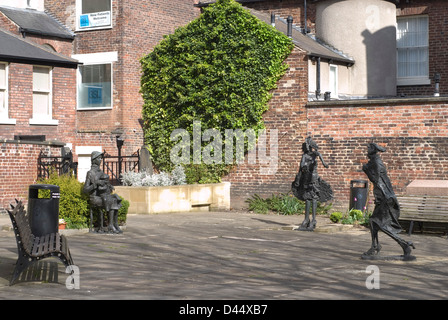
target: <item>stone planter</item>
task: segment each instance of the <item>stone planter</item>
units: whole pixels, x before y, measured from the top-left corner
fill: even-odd
[[[202,211],[207,211],[230,210],[230,182],[223,182],[225,183],[207,184],[182,185],[163,187],[142,187],[120,186],[115,186],[115,192],[122,197],[130,202],[128,214],[151,214],[177,212]]]

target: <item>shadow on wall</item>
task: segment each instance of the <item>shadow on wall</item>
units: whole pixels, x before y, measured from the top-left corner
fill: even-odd
[[[364,38],[363,42],[366,48],[366,62],[367,84],[367,94],[369,97],[386,96],[396,97],[397,75],[396,44],[396,27],[389,26],[374,32],[369,31],[368,29],[364,30],[361,34]]]

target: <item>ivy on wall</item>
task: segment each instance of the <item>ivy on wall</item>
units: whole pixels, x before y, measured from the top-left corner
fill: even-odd
[[[143,112],[145,141],[153,158],[153,162],[159,170],[170,171],[173,165],[170,159],[170,152],[177,142],[170,139],[172,132],[177,129],[186,129],[192,136],[194,121],[200,121],[201,130],[216,129],[224,135],[225,129],[252,129],[257,132],[265,127],[261,116],[267,109],[272,90],[288,68],[284,61],[293,48],[292,40],[271,26],[261,21],[233,0],[219,0],[214,4],[208,6],[199,17],[186,26],[179,28],[171,35],[167,36],[146,56],[141,59],[142,70],[141,91],[144,101]],[[187,181],[192,182],[212,182],[219,179],[226,172],[228,165],[186,165]],[[203,141],[203,147],[208,144]]]

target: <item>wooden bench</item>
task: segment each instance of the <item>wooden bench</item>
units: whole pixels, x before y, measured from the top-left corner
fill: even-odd
[[[437,196],[418,195],[414,196],[405,196],[397,197],[400,207],[400,220],[410,221],[409,236],[412,233],[414,222],[418,222],[422,228],[423,222],[448,223],[448,197],[444,196]]]
[[[51,257],[55,257],[61,260],[66,267],[73,265],[73,261],[69,251],[68,244],[65,236],[58,233],[53,233],[38,237],[33,235],[30,227],[28,214],[24,209],[22,202],[16,200],[16,206],[11,205],[12,210],[7,210],[11,219],[16,239],[18,250],[18,259],[10,283],[11,286],[17,279],[21,273],[27,269],[29,265],[36,261]]]

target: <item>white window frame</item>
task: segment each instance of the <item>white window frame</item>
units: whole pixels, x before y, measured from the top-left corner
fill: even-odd
[[[33,68],[33,100],[34,98],[34,94],[48,94],[48,113],[45,115],[39,115],[34,113],[34,104],[33,107],[33,114],[32,119],[29,119],[29,125],[58,125],[59,121],[52,118],[53,110],[53,68],[48,66],[35,65]],[[34,88],[34,67],[41,68],[45,68],[49,70],[49,90],[42,90]]]
[[[330,92],[333,88],[334,86],[335,92],[331,92],[332,97],[337,98],[338,98],[338,88],[339,84],[338,79],[338,75],[339,69],[338,71],[338,66],[334,64],[329,64],[329,77],[328,75],[329,83],[329,90]],[[334,69],[334,80],[333,78],[334,83],[333,84],[331,80],[332,69]]]
[[[72,55],[72,57],[80,62],[84,65],[88,65],[109,64],[111,65],[111,103],[110,107],[80,108],[79,97],[80,99],[79,88],[80,83],[82,80],[81,71],[78,67],[77,74],[77,110],[81,111],[98,110],[109,110],[113,108],[113,100],[114,83],[113,79],[114,71],[114,62],[118,62],[118,52],[105,52],[101,53],[81,54]]]
[[[427,15],[418,15],[416,16],[407,16],[397,17],[397,85],[400,86],[423,85],[428,85],[432,83],[429,77],[429,19]],[[409,20],[412,19],[427,19],[427,24],[428,32],[426,40],[426,44],[422,46],[413,46],[407,47],[410,49],[419,47],[424,49],[426,48],[428,58],[426,62],[425,71],[426,75],[419,76],[399,77],[399,50],[401,49],[398,45],[398,39],[400,35],[398,28],[398,20]]]
[[[101,26],[83,27],[80,26],[81,22],[82,10],[82,0],[76,0],[76,31],[81,31],[98,30],[109,29],[113,28],[113,18],[112,20],[113,14],[113,0],[109,0],[110,2],[110,15],[109,13],[110,19],[110,24]]]
[[[0,62],[0,64],[4,65],[5,67],[5,87],[0,87],[0,91],[3,92],[3,96],[5,100],[4,102],[5,104],[5,112],[4,114],[0,113],[0,124],[16,124],[16,120],[14,119],[10,119],[9,116],[9,63],[4,62]]]

